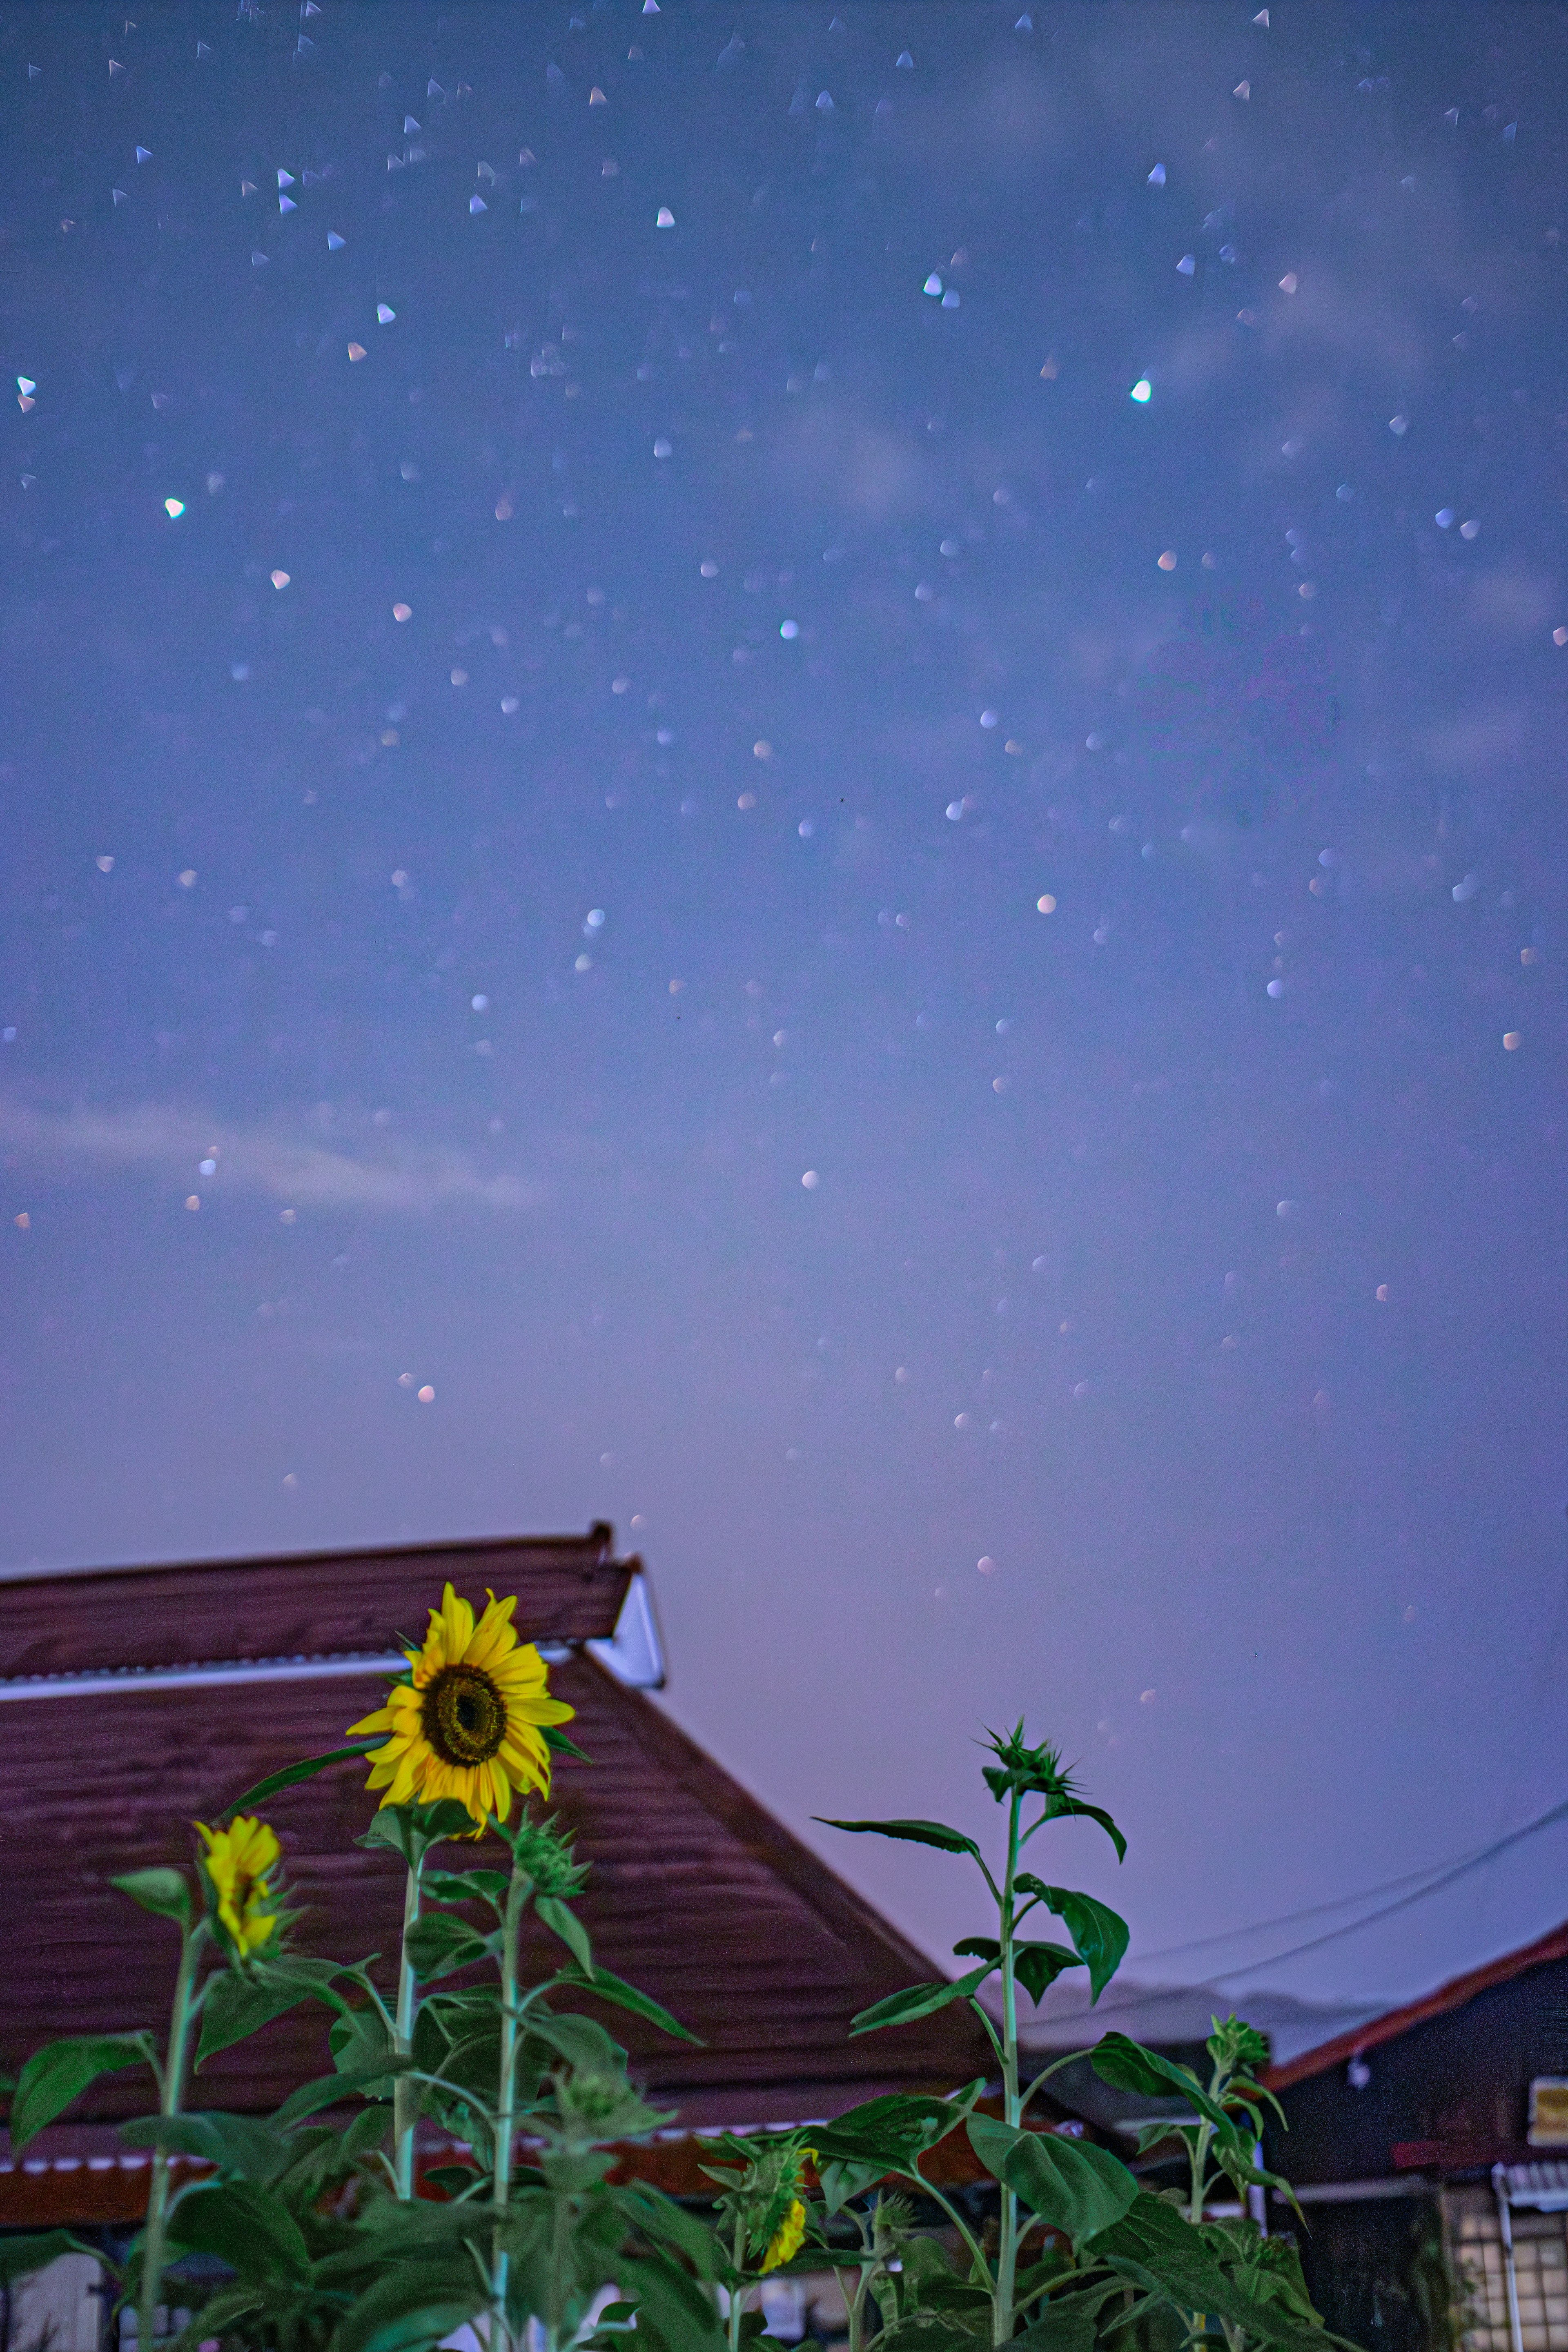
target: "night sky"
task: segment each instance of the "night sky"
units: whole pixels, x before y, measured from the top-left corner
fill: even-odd
[[[1566,1793],[1564,1192],[1568,19],[1545,6],[820,5],[88,5],[11,7],[0,30],[0,1552],[12,1570],[614,1524],[653,1571],[679,1721],[936,1953],[981,1924],[958,1864],[811,1827],[813,1812],[928,1812],[994,1832],[972,1738],[1026,1710],[1130,1831],[1126,1868],[1085,1828],[1061,1832],[1050,1874],[1113,1896],[1134,1922],[1132,1977],[1351,1998],[1410,1993],[1568,1913],[1562,1829],[1375,1929],[1273,1963],[1342,1914],[1171,1958],[1166,1949],[1468,1853]]]

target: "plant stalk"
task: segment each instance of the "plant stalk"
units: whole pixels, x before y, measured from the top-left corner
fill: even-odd
[[[207,1930],[205,1919],[182,1930],[182,1948],[173,1997],[166,2055],[162,2077],[161,2115],[171,2118],[181,2112],[187,2069],[192,2029],[198,2011],[195,1997],[197,1965]],[[153,2154],[138,2302],[138,2352],[151,2352],[162,2280],[169,2205],[170,2170],[168,2152],[160,2147]]]
[[[407,1866],[394,2043],[399,2055],[411,2057],[417,2003],[416,1981],[407,1948],[408,1932],[420,1917],[423,1856]],[[395,2196],[402,2201],[411,2201],[415,2193],[415,2147],[419,2087],[407,2074],[398,2074],[394,2084],[394,2167]]]
[[[530,1882],[514,1865],[507,1896],[500,1958],[501,2014],[497,2116],[492,2168],[492,2200],[494,2210],[494,2240],[492,2247],[492,2351],[510,2343],[506,2309],[510,2258],[500,2242],[510,2197],[516,2122],[516,2066],[520,2024],[518,2002],[518,1945],[521,1916],[531,1891]]]
[[[1014,1951],[1015,1920],[1015,1878],[1018,1857],[1021,1792],[1015,1788],[1010,1796],[1007,1853],[1001,1908],[1001,1957],[1004,2011],[1003,2060],[1004,2121],[1016,2130],[1022,2122],[1018,2083],[1017,2004]],[[1016,2194],[1002,2183],[1000,2187],[1000,2217],[997,2273],[994,2302],[994,2346],[1005,2346],[1014,2335],[1015,2300],[1018,2238]]]

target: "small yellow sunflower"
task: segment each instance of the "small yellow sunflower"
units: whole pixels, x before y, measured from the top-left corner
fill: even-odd
[[[766,2273],[788,2263],[799,2250],[804,2239],[807,2218],[806,2208],[798,2195],[792,2194],[786,2209],[768,2242],[761,2264],[761,2273]],[[809,2147],[802,2147],[791,2186],[794,2190],[806,2186],[805,2168],[807,2160],[815,2161],[816,2150]]]
[[[385,1731],[386,1744],[370,1752],[370,1789],[383,1788],[382,1806],[456,1798],[465,1805],[480,1831],[490,1815],[504,1822],[510,1812],[513,1789],[535,1789],[548,1797],[551,1780],[550,1751],[539,1727],[570,1720],[576,1710],[548,1696],[546,1667],[534,1644],[521,1644],[510,1622],[517,1597],[498,1601],[492,1592],[476,1628],[473,1608],[447,1583],[439,1610],[432,1609],[423,1650],[406,1652],[412,1682],[393,1686],[384,1706],[352,1727],[349,1737]]]
[[[195,1824],[206,1846],[203,1865],[216,1900],[217,1918],[239,1957],[247,1958],[275,1936],[279,1916],[272,1874],[281,1855],[279,1839],[271,1827],[257,1817],[237,1816],[226,1829],[213,1831],[200,1822]]]
[[[765,2274],[789,2262],[798,2251],[803,2242],[807,2215],[804,2203],[797,2198],[792,2200],[783,2219],[769,2242],[760,2267]]]

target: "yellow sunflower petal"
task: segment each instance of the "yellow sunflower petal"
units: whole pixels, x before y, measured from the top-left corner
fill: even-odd
[[[351,1738],[393,1728],[393,1717],[389,1706],[384,1706],[348,1728],[344,1736]]]

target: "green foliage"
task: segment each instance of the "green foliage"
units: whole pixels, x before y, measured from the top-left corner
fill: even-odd
[[[32,2053],[22,2067],[10,2102],[9,2128],[12,2151],[18,2154],[44,2126],[53,2120],[103,2074],[151,2062],[151,2041],[145,2033],[125,2036],[82,2036],[58,2040]]]
[[[124,2143],[153,2153],[148,2227],[128,2257],[123,2285],[149,2318],[168,2258],[205,2255],[232,2274],[195,2313],[180,2352],[217,2337],[228,2352],[427,2352],[468,2320],[498,2352],[517,2352],[531,2318],[554,2348],[579,2342],[594,2299],[613,2280],[621,2294],[591,2333],[593,2351],[738,2352],[768,2340],[754,2293],[767,2272],[833,2264],[851,2303],[851,2352],[1119,2352],[1118,2332],[1158,2325],[1185,2347],[1221,2327],[1228,2352],[1322,2352],[1331,2340],[1311,2305],[1293,2249],[1246,2222],[1202,2221],[1216,2183],[1281,2185],[1254,2161],[1266,2108],[1264,2038],[1237,2018],[1214,2021],[1208,2079],[1111,2032],[1088,2054],[1102,2080],[1142,2096],[1181,2100],[1186,2118],[1152,2128],[1183,2147],[1192,2179],[1184,2215],[1091,2139],[1026,2128],[1016,2043],[1017,1992],[1037,2001],[1064,1970],[1084,1967],[1097,2001],[1128,1949],[1128,1925],[1107,1905],[1022,1867],[1030,1841],[1057,1821],[1086,1819],[1126,1849],[1112,1818],[1087,1801],[1053,1746],[1027,1742],[1023,1726],[990,1737],[982,1775],[1005,1824],[999,1862],[966,1832],[927,1819],[843,1820],[830,1825],[925,1845],[976,1864],[993,1913],[987,1930],[956,1944],[963,1975],[893,1992],[854,2018],[855,2034],[925,2018],[964,2000],[983,2017],[1001,2070],[1001,2114],[982,2113],[983,2078],[949,2096],[894,2094],[866,2100],[830,2124],[719,2143],[714,2226],[642,2182],[614,2182],[619,2149],[670,2120],[639,2095],[623,2049],[597,2015],[557,2004],[590,1995],[692,2044],[698,2039],[658,2002],[598,1963],[574,1904],[587,1874],[554,1821],[523,1811],[496,1831],[508,1867],[436,1868],[432,1848],[475,1833],[467,1808],[454,1801],[378,1809],[359,1843],[395,1851],[412,1875],[395,2004],[369,1969],[287,1951],[228,1958],[186,1874],[159,1865],[115,1882],[144,1909],[181,1930],[167,2053],[144,2033],[54,2042],[27,2060],[12,2096],[12,2141],[18,2148],[108,2069],[152,2062],[168,2110],[121,2126]],[[269,2118],[182,2107],[184,2071],[310,2000],[328,2007],[331,2072],[303,2084]],[[983,2238],[921,2167],[929,2152],[958,2129],[999,2186],[999,2223]],[[440,2201],[410,2195],[412,2133],[421,2116],[468,2144],[473,2160],[436,2168]],[[59,2231],[0,2245],[0,2285],[75,2244]],[[245,1807],[376,1745],[369,1739],[286,1769],[237,1801]],[[529,1907],[556,1943],[558,1966],[539,1983],[519,1981]],[[942,2207],[961,2250],[956,2263],[893,2183]],[[1020,1930],[1037,1909],[1060,1921],[1070,1942],[1034,1941]],[[174,2191],[169,2158],[202,2158],[214,2176]],[[563,1734],[549,1732],[556,1755],[581,1754]]]
[[[193,1913],[191,1884],[184,1872],[168,1866],[155,1866],[110,1878],[110,1885],[126,1895],[146,1911],[174,1921],[183,1928],[190,1927]]]
[[[58,2228],[34,2235],[12,2237],[0,2236],[0,2289],[5,2289],[20,2278],[42,2269],[64,2254],[81,2252],[99,2259],[99,2249],[83,2243],[68,2230]]]
[[[371,1749],[384,1744],[384,1735],[377,1735],[358,1740],[312,1759],[296,1762],[262,1779],[226,1805],[217,1819],[221,1825],[239,1813],[250,1811],[279,1791],[299,1783],[342,1761],[362,1761]]]
[[[599,1999],[640,2016],[664,2032],[698,2047],[703,2047],[700,2038],[685,2027],[661,2004],[607,1969],[596,1963],[590,1969],[570,1965],[560,1970],[554,1981],[561,1986],[590,1991]]]
[[[972,1997],[994,1971],[994,1962],[987,1961],[954,1981],[912,1986],[888,1997],[858,2014],[851,2022],[851,2033],[856,2035],[916,2021],[942,2008],[952,2001]]]
[[[979,1848],[972,1838],[942,1823],[918,1819],[882,1821],[833,1819],[826,1817],[813,1817],[825,1824],[854,1833],[872,1833],[896,1840],[922,1843],[953,1854],[965,1854],[978,1861],[980,1857]]]
[[[229,2265],[242,2281],[304,2283],[309,2277],[311,2258],[298,2220],[282,2200],[251,2180],[239,2179],[211,2186],[203,2185],[187,2189],[175,2204],[170,2224],[170,2240],[183,2251],[213,2255]]]
[[[1089,1969],[1092,2001],[1097,2000],[1122,1961],[1131,1937],[1128,1925],[1116,1912],[1096,1899],[1068,1889],[1047,1885],[1030,1873],[1019,1873],[1014,1882],[1018,1892],[1032,1896],[1067,1925],[1077,1956]]]
[[[321,1998],[333,1981],[348,1973],[342,1965],[289,1953],[270,1961],[257,1961],[243,1969],[236,1968],[210,1979],[202,2017],[195,2064],[252,2035],[266,2024],[309,1999]]]
[[[1287,2297],[1256,2294],[1237,2275],[1237,2261],[1216,2252],[1216,2231],[1193,2225],[1162,2200],[1142,2189],[1124,2216],[1094,2242],[1093,2252],[1121,2276],[1182,2312],[1199,2311],[1215,2315],[1266,2345],[1291,2347],[1291,2352],[1322,2352],[1325,2337],[1320,2319],[1305,2319],[1290,2309]]]
[[[967,2120],[968,2137],[983,2165],[1046,2223],[1068,2235],[1076,2250],[1120,2220],[1139,2194],[1136,2179],[1118,2159],[1090,2142],[1028,2131],[975,2114]]]
[[[457,1800],[446,1799],[428,1804],[420,1803],[382,1807],[355,1843],[364,1848],[388,1847],[399,1853],[409,1868],[419,1868],[432,1845],[453,1839],[472,1837],[476,1828],[466,1806]]]

